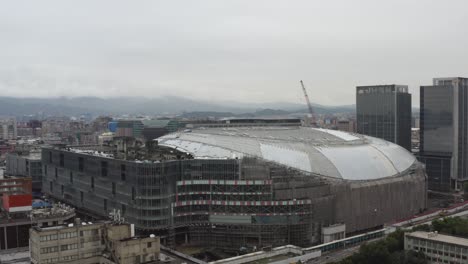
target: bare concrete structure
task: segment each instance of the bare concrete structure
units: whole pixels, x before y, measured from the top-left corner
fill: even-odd
[[[35,264],[50,263],[91,264],[97,263],[114,264],[154,263],[158,260],[160,249],[159,238],[154,236],[141,238],[132,236],[131,224],[93,223],[80,222],[78,218],[74,224],[46,227],[33,227],[30,231],[30,242],[31,262]]]
[[[424,169],[411,153],[395,144],[377,138],[331,130],[300,127],[240,127],[200,129],[166,135],[153,142],[155,146],[147,145],[140,147],[148,152],[146,157],[140,155],[138,150],[132,149],[132,155],[127,154],[128,149],[105,152],[70,148],[43,148],[42,159],[45,174],[43,184],[46,193],[82,209],[105,216],[113,209],[120,210],[127,221],[134,223],[139,233],[153,233],[161,235],[165,244],[187,243],[220,248],[226,250],[237,250],[242,247],[257,248],[290,244],[301,246],[308,246],[321,242],[322,228],[339,223],[346,225],[345,233],[353,233],[379,227],[386,223],[411,216],[425,209],[427,202],[426,192],[427,184]]]
[[[337,224],[329,226],[325,227],[322,227],[322,243],[326,243],[345,238],[346,232],[346,225],[342,224]]]
[[[0,214],[0,250],[9,250],[21,248],[27,248],[29,244],[29,229],[33,226],[43,227],[61,224],[75,217],[75,210],[67,206],[58,204],[54,204],[52,208],[34,209],[29,212],[7,213],[3,210]]]

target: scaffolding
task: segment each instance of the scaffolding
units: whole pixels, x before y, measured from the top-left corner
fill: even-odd
[[[175,228],[187,233],[182,242],[208,247],[213,247],[227,251],[238,251],[240,247],[249,248],[256,248],[289,244],[304,246],[310,245],[316,229],[312,221],[312,201],[306,198],[302,199],[297,199],[292,196],[282,200],[275,193],[275,184],[283,184],[282,178],[293,179],[296,175],[299,181],[303,181],[301,172],[285,169],[281,169],[278,165],[255,158],[245,158],[240,160],[236,160],[237,164],[232,164],[233,160],[221,161],[204,161],[203,167],[193,164],[184,168],[183,176],[176,184],[173,220]],[[314,181],[314,185],[324,184],[319,181]],[[233,170],[237,165],[239,170]]]

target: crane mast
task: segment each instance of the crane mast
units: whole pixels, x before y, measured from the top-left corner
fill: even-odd
[[[302,80],[300,80],[300,83],[305,97],[308,108],[310,115],[311,121],[311,125],[315,125],[315,123],[314,112],[311,104],[307,93],[306,90],[305,85],[304,85]]]

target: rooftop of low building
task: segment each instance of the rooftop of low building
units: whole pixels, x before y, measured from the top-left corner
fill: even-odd
[[[434,241],[447,243],[451,244],[464,246],[468,246],[468,239],[459,237],[442,234],[435,232],[415,231],[416,232],[406,233],[407,236],[411,237],[420,238],[422,239]]]

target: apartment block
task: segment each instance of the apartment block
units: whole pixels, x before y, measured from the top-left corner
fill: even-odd
[[[106,222],[98,223],[82,222],[77,218],[74,224],[46,227],[33,227],[30,231],[30,242],[31,262],[35,264],[52,263],[87,264],[103,263],[108,264],[112,264],[116,263],[123,264],[156,263],[159,257],[160,247],[159,237],[152,236],[148,237],[134,237],[133,225]]]
[[[445,235],[434,232],[429,232],[418,231],[410,233],[405,233],[404,246],[405,250],[422,251],[426,256],[428,263],[442,263],[459,264],[468,263],[468,239]]]

